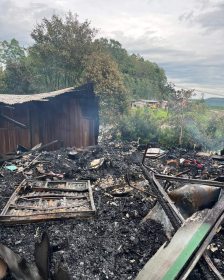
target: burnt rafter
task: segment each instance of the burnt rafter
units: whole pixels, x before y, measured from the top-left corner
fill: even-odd
[[[23,128],[25,129],[29,128],[29,126],[22,123],[9,117],[9,116],[4,115],[6,114],[0,114],[0,117],[9,122],[16,125],[17,126],[21,127],[19,128]]]

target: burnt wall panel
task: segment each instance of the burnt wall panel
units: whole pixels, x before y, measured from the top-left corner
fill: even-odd
[[[17,126],[1,118],[0,119],[0,154],[4,154],[15,151],[18,143],[28,148],[30,148],[40,143],[46,144],[52,141],[57,140],[63,141],[64,146],[71,147],[84,147],[97,144],[98,130],[99,126],[98,121],[98,101],[93,93],[89,94],[69,94],[61,95],[44,102],[36,101],[17,105],[12,108],[1,106],[0,109],[0,114],[4,114],[11,118],[28,126],[29,127],[25,129]],[[51,149],[57,149],[59,146],[52,146]]]
[[[54,140],[58,140],[63,141],[64,145],[71,147],[73,146],[78,147],[83,147],[96,144],[96,132],[93,128],[95,124],[95,120],[86,117],[82,112],[80,105],[80,98],[64,98],[62,99],[53,100],[47,103],[43,104],[40,109],[40,140],[44,143],[48,143]]]
[[[11,152],[15,151],[18,144],[20,144],[28,148],[30,147],[30,141],[29,118],[29,109],[26,105],[20,106],[22,105],[18,106],[19,105],[10,108],[8,107],[4,107],[0,109],[0,113],[17,121],[25,125],[27,125],[27,128],[22,128],[0,117],[1,120],[0,125],[0,154],[8,153]]]

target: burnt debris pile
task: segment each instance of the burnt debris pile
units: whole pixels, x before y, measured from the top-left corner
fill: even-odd
[[[220,189],[224,176],[224,160],[222,156],[177,149],[167,151],[160,149],[147,147],[146,152],[134,143],[109,142],[83,149],[62,148],[56,151],[42,151],[39,146],[31,152],[24,151],[9,160],[3,160],[0,172],[0,205],[1,211],[0,244],[11,250],[18,258],[25,259],[27,266],[32,268],[35,263],[35,244],[40,240],[43,233],[47,234],[51,245],[49,251],[48,274],[36,279],[58,279],[55,273],[62,267],[66,274],[65,279],[101,280],[108,279],[120,280],[135,279],[142,268],[165,242],[170,242],[179,225],[175,228],[175,217],[168,215],[171,220],[170,232],[162,220],[150,218],[150,212],[158,206],[156,201],[160,202],[158,194],[153,187],[153,183],[144,176],[142,170],[142,162],[149,173],[153,173],[155,178],[170,197],[174,196],[178,207],[178,196],[175,192],[187,183],[201,183],[205,180],[217,183],[210,183]],[[223,229],[220,225],[208,247],[209,257],[220,273],[224,273],[224,262]],[[17,279],[0,249],[0,271],[7,267],[8,272],[4,279]],[[207,207],[211,208],[218,199],[219,194],[215,193],[214,204],[205,206],[195,202],[188,205],[188,210],[192,213],[203,210]],[[205,279],[200,265],[190,273],[190,278]],[[188,217],[181,205],[178,209],[186,220]],[[153,210],[158,214],[161,210]]]

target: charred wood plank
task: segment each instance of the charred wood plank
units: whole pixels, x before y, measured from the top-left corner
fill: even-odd
[[[39,199],[48,199],[61,198],[66,197],[64,198],[75,199],[87,199],[87,196],[78,196],[72,195],[56,194],[36,194],[38,195],[32,194],[34,195],[24,195],[19,198],[25,199],[23,198],[28,199],[34,199],[32,198]]]
[[[224,183],[222,182],[215,181],[209,180],[194,179],[184,178],[173,176],[164,175],[156,173],[155,176],[157,179],[171,181],[175,181],[187,183],[204,184],[204,185],[215,186],[219,187],[224,188]]]
[[[55,213],[41,213],[23,216],[12,216],[8,215],[4,216],[1,217],[0,223],[5,224],[13,224],[11,225],[18,224],[25,224],[29,223],[42,222],[48,220],[57,220],[66,219],[83,218],[87,218],[92,217],[95,213],[94,211],[90,210],[84,210],[80,211],[74,211]]]
[[[147,169],[142,165],[141,167],[144,175],[145,177],[149,182],[155,195],[157,196],[157,199],[160,204],[170,220],[175,230],[176,229],[177,230],[181,225],[184,221],[184,219],[174,204],[174,203],[170,198],[164,189],[155,177],[154,173],[152,172],[149,173]]]

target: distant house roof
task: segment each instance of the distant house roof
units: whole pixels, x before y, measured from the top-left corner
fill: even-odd
[[[150,100],[142,99],[141,101],[148,103],[158,103],[160,101],[156,100]]]
[[[141,100],[134,100],[131,102],[136,103],[159,103],[159,101],[155,100],[139,99]]]

